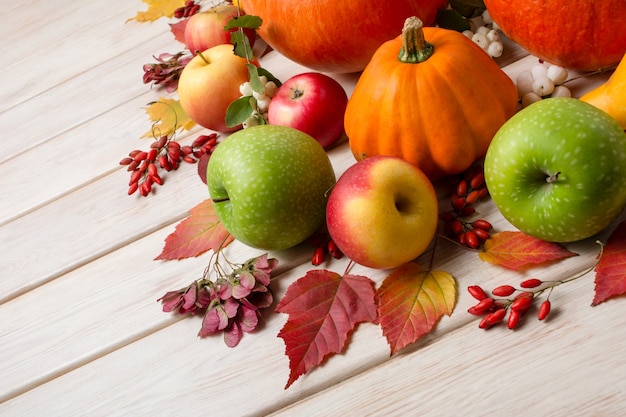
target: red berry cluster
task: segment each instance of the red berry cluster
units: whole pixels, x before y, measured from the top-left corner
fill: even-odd
[[[127,166],[130,176],[128,194],[132,195],[138,190],[143,197],[150,194],[154,185],[161,185],[165,182],[159,173],[159,168],[168,171],[179,169],[181,161],[189,163],[196,163],[202,156],[211,154],[217,145],[217,134],[213,133],[208,135],[201,135],[195,139],[191,146],[187,145],[183,146],[165,134],[151,144],[149,151],[133,150],[118,163],[123,166]]]
[[[311,260],[312,265],[317,266],[321,264],[324,260],[327,254],[329,254],[335,259],[339,259],[343,257],[343,254],[336,244],[328,234],[320,232],[314,235],[310,240],[311,245],[314,247],[314,251]]]
[[[201,6],[197,4],[192,0],[187,0],[184,6],[175,9],[174,13],[174,17],[178,19],[186,18],[190,17],[195,14],[200,10]]]
[[[482,166],[476,165],[469,169],[461,176],[454,192],[451,197],[451,202],[452,210],[441,213],[440,217],[444,224],[444,235],[464,246],[474,249],[479,248],[489,236],[492,226],[487,220],[479,219],[470,221],[465,220],[476,213],[474,204],[488,195],[488,191],[485,182],[483,170]]]
[[[479,285],[473,285],[468,287],[468,292],[479,302],[468,309],[468,313],[483,317],[479,324],[480,328],[487,329],[498,323],[503,321],[508,313],[507,325],[509,329],[514,329],[518,327],[521,318],[532,306],[535,300],[545,291],[563,283],[565,281],[558,281],[554,284],[541,289],[535,289],[546,283],[538,278],[531,278],[521,282],[519,289],[510,285],[501,285],[493,289],[490,297]],[[541,302],[537,316],[539,320],[544,320],[550,312],[551,306],[549,298]]]

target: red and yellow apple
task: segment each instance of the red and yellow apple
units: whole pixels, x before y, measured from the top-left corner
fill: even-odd
[[[292,77],[283,83],[272,98],[268,110],[268,124],[292,127],[306,133],[313,137],[325,148],[336,142],[343,134],[344,130],[343,123],[345,110],[348,102],[347,94],[339,82],[324,74],[316,72],[305,72]]]
[[[183,109],[194,122],[208,129],[220,132],[230,132],[238,129],[238,127],[227,128],[225,119],[226,111],[231,102],[240,97],[239,85],[248,81],[249,77],[246,60],[234,54],[232,44],[221,44],[203,51],[194,57],[185,67],[181,73],[178,84],[178,92],[180,103]]]
[[[353,261],[364,266],[377,269],[395,268],[416,258],[428,248],[436,232],[438,221],[438,202],[433,185],[423,172],[413,165],[400,158],[388,156],[374,156],[358,162],[347,169],[341,176],[330,193],[326,211],[326,217],[329,234],[340,250]]]
[[[225,27],[230,20],[240,15],[237,5],[227,4],[213,7],[206,11],[195,14],[188,19],[185,27],[184,38],[186,46],[194,55],[196,51],[203,51],[217,45],[231,43],[231,32],[238,29],[225,30]],[[252,47],[256,37],[256,32],[251,29],[244,29],[244,32],[248,38]]]

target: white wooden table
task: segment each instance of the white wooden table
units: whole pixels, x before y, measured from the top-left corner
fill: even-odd
[[[125,21],[146,5],[138,1],[100,0],[78,3],[67,0],[34,0],[6,3],[0,11],[3,70],[0,91],[0,124],[2,135],[0,167],[0,416],[278,415],[291,416],[493,416],[622,416],[626,405],[626,300],[621,297],[592,308],[593,274],[559,288],[550,296],[556,310],[547,322],[530,322],[514,332],[501,326],[486,332],[477,328],[478,321],[465,311],[474,302],[464,289],[475,283],[490,288],[502,283],[516,283],[526,276],[565,278],[589,267],[598,248],[592,239],[567,246],[580,256],[520,274],[483,263],[471,252],[461,256],[450,246],[441,246],[438,266],[457,277],[460,299],[453,315],[442,319],[435,331],[391,358],[380,328],[370,323],[359,326],[346,350],[284,389],[289,373],[283,342],[277,335],[288,316],[268,312],[262,331],[245,335],[237,349],[226,348],[221,337],[197,338],[201,319],[164,314],[156,298],[199,277],[208,261],[207,256],[175,262],[156,262],[165,239],[190,209],[209,196],[190,164],[166,177],[167,184],[148,198],[126,195],[128,173],[117,162],[132,149],[148,147],[140,137],[150,126],[143,107],[164,94],[141,83],[143,63],[153,62],[152,55],[180,50],[164,20],[145,24]],[[270,255],[281,260],[273,288],[276,298],[282,297],[288,285],[310,269],[311,247],[306,245]],[[509,45],[505,56],[498,61],[511,77],[536,63],[536,59]],[[261,63],[282,80],[305,69],[271,53]],[[353,162],[345,143],[329,152],[338,176]],[[478,207],[498,230],[512,229],[489,201]],[[236,242],[228,248],[230,258],[244,260],[262,253]],[[570,84],[576,97],[606,79],[606,74]],[[380,282],[385,273],[356,267],[354,271]],[[353,74],[338,77],[349,93],[357,77]],[[203,130],[196,128],[178,138],[188,144]],[[342,273],[346,259],[321,265]]]

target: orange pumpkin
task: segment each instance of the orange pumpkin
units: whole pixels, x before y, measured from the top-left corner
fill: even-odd
[[[414,15],[419,16],[427,25],[434,24],[437,10],[447,5],[447,0],[396,0],[391,3],[379,0],[241,0],[239,2],[246,14],[259,16],[264,20],[258,32],[263,40],[287,58],[307,67],[324,72],[349,73],[363,70],[375,50],[384,42],[397,36],[398,29],[407,17]]]
[[[575,2],[568,0],[483,0],[491,17],[508,37],[526,49],[530,53],[551,63],[566,67],[585,71],[601,69],[618,63],[626,51],[626,0],[579,0]]]
[[[419,19],[409,18],[406,23],[401,36],[382,45],[376,52],[358,80],[346,110],[344,124],[352,152],[357,160],[376,155],[387,155],[401,157],[423,170],[432,180],[464,171],[484,155],[495,133],[516,111],[518,100],[515,84],[479,46],[458,32],[439,28],[423,28]]]

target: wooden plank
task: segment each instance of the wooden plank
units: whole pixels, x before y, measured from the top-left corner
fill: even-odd
[[[139,3],[95,1],[77,7],[73,2],[62,9],[66,13],[63,19],[48,20],[44,14],[37,19],[45,27],[36,31],[16,32],[14,41],[10,38],[2,41],[7,45],[6,51],[9,64],[4,69],[4,76],[12,81],[5,84],[0,92],[0,112],[31,99],[51,87],[68,81],[77,75],[100,65],[105,67],[110,59],[127,50],[150,51],[144,58],[149,60],[151,55],[162,51],[152,51],[150,47],[157,46],[159,42],[151,44],[154,40],[167,35],[168,27],[163,21],[153,25],[133,22],[126,24],[126,20],[134,15]],[[89,86],[85,84],[83,92],[88,93]],[[34,17],[38,16],[36,7],[32,12]],[[171,34],[172,45],[177,45]],[[48,24],[50,30],[45,30]],[[68,9],[73,11],[67,14]]]
[[[623,366],[618,352],[624,348],[624,331],[608,332],[597,325],[599,320],[618,321],[621,314],[615,306],[588,307],[594,282],[589,276],[558,290],[552,296],[556,312],[546,324],[531,319],[516,333],[503,328],[487,332],[477,329],[477,320],[464,311],[475,302],[464,290],[465,285],[480,283],[488,289],[503,282],[516,283],[521,275],[485,265],[476,257],[461,257],[444,247],[441,268],[454,274],[459,281],[459,305],[452,316],[443,318],[436,331],[392,358],[378,326],[362,324],[353,335],[348,351],[332,358],[323,366],[303,377],[286,391],[283,388],[289,374],[282,341],[275,336],[287,317],[270,314],[260,332],[245,336],[237,349],[225,348],[220,337],[195,339],[201,321],[192,317],[158,330],[171,317],[159,317],[157,305],[147,302],[145,294],[133,291],[135,288],[150,288],[150,301],[168,287],[168,274],[178,268],[141,275],[145,261],[115,267],[116,261],[146,248],[153,239],[131,245],[46,286],[42,293],[58,294],[42,311],[51,314],[50,322],[64,323],[72,331],[55,336],[53,329],[37,331],[38,337],[51,338],[49,343],[19,355],[47,359],[43,374],[56,377],[0,405],[0,410],[19,414],[39,414],[44,406],[50,416],[89,408],[93,415],[175,413],[183,401],[187,412],[201,412],[209,400],[220,416],[265,415],[286,406],[285,415],[348,415],[357,403],[360,409],[372,410],[372,416],[384,411],[390,415],[405,415],[412,409],[432,412],[434,406],[444,411],[462,411],[454,405],[466,406],[471,416],[480,407],[491,412],[503,411],[505,405],[518,412],[529,406],[524,400],[542,381],[550,381],[546,397],[561,405],[564,395],[572,398],[571,407],[583,406],[600,392],[582,387],[579,380],[559,377],[571,367],[574,359],[594,366],[577,368],[591,386],[605,387],[607,397],[624,387],[621,375],[607,374],[614,366]],[[593,242],[580,242],[578,249],[586,249],[589,256],[567,260],[541,272],[554,278],[565,278],[585,265],[593,264]],[[289,284],[311,267],[305,264],[284,271],[273,285],[279,298]],[[47,367],[58,370],[55,365],[81,364],[67,373],[46,374]],[[3,374],[14,377],[33,365],[19,362]],[[26,302],[32,293],[21,298],[10,316],[23,316],[19,313],[32,304]],[[355,272],[370,275],[379,283],[385,273],[357,267]],[[55,312],[61,288],[66,288],[64,310]],[[85,278],[112,266],[111,277]],[[20,332],[26,333],[39,323],[34,316]],[[63,403],[53,402],[58,392],[65,392]],[[337,261],[331,268],[341,270],[346,266]],[[506,388],[506,401],[495,402]],[[578,385],[575,397],[567,393]],[[13,343],[8,354],[20,348]],[[93,315],[97,328],[89,327]],[[42,346],[56,346],[51,353]],[[33,299],[43,300],[39,294],[32,295]],[[58,340],[69,334],[69,339],[62,342]],[[313,395],[311,401],[298,401]],[[610,408],[620,401],[607,403]]]
[[[62,83],[47,85],[45,93],[40,90],[41,86],[35,84],[26,86],[19,96],[30,98],[0,113],[0,125],[14,128],[13,137],[4,144],[4,150],[0,158],[0,163],[16,158],[29,149],[70,131],[74,128],[108,112],[143,94],[153,96],[142,103],[142,107],[159,96],[167,94],[142,83],[142,64],[154,61],[149,51],[142,54],[133,49],[126,51],[120,51],[119,55],[108,58],[108,62],[78,73],[72,73],[69,79]],[[77,149],[82,142],[95,143],[102,141],[101,135],[110,135],[118,138],[116,142],[122,145],[121,140],[128,129],[120,120],[111,123],[96,134],[72,145]],[[157,52],[171,44],[167,35],[160,35],[155,41]],[[149,122],[139,107],[134,112],[128,111],[128,117],[134,116],[137,121]],[[146,128],[137,133],[142,134],[150,128],[148,123]],[[126,139],[126,144],[131,143],[132,137]],[[16,121],[24,121],[17,127]]]

